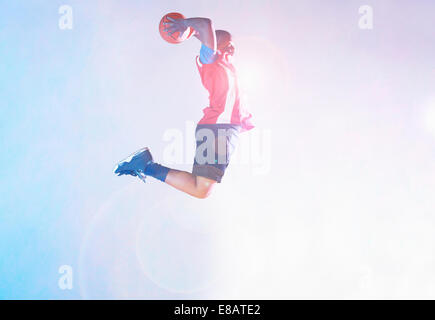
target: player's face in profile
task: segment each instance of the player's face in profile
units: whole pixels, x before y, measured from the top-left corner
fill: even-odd
[[[222,51],[224,55],[226,60],[231,63],[234,62],[235,46],[233,42],[230,42],[226,47],[222,49]]]
[[[235,52],[235,47],[233,42],[231,42],[225,47],[224,51],[228,53],[228,55],[229,55],[233,56]]]

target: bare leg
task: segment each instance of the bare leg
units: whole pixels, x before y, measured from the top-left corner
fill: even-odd
[[[214,180],[199,176],[196,176],[188,172],[171,169],[168,174],[166,178],[165,183],[179,190],[197,198],[203,199],[208,197],[210,195],[214,185],[215,185],[216,181]]]

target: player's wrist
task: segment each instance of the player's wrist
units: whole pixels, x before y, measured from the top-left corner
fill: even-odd
[[[187,28],[189,27],[194,29],[192,23],[191,19],[187,18],[182,20],[183,25]]]

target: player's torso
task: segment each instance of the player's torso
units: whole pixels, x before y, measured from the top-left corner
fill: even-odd
[[[217,123],[232,123],[232,116],[234,109],[238,107],[239,101],[239,94],[236,70],[233,65],[222,59],[220,59],[213,64],[205,65],[199,65],[199,69],[201,77],[202,83],[209,93],[209,107],[204,111],[208,112],[210,116],[208,120]]]

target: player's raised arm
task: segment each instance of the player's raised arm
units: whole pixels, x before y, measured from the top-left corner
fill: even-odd
[[[204,45],[213,50],[216,51],[217,48],[215,31],[211,20],[207,18],[197,18],[177,19],[173,19],[168,17],[169,22],[164,23],[166,26],[165,32],[166,30],[170,35],[176,32],[180,32],[182,35],[189,27],[195,30],[195,35]]]

